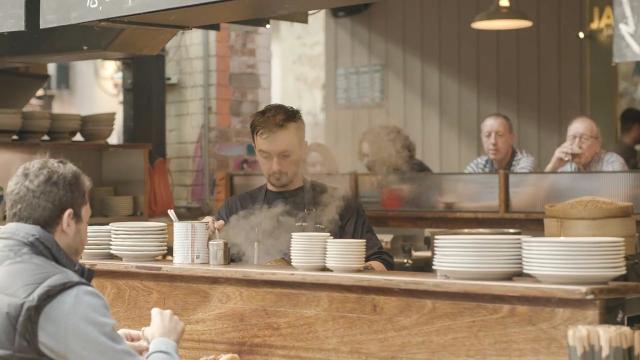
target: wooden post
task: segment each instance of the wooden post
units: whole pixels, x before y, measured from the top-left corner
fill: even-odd
[[[501,169],[498,174],[499,176],[499,214],[506,214],[509,210],[509,173]]]

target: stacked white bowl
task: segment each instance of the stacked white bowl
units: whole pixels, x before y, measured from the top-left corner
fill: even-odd
[[[111,253],[121,258],[125,261],[154,261],[156,257],[163,255],[167,252],[167,224],[156,222],[116,222],[110,224],[111,228]]]
[[[23,122],[18,135],[21,141],[39,142],[42,138],[42,137],[48,133],[51,125],[51,117],[49,112],[45,111],[26,111],[22,113]]]
[[[207,223],[200,221],[179,221],[173,223],[174,238],[173,239],[173,262],[177,264],[205,264],[209,263],[208,237],[209,235]]]
[[[75,114],[51,113],[51,124],[48,135],[51,141],[69,142],[77,134],[81,127],[81,115]]]
[[[363,268],[365,263],[366,249],[366,240],[356,239],[328,239],[327,242],[326,257],[325,261],[326,267],[335,272],[354,272],[361,271]]]
[[[323,270],[325,266],[325,260],[327,241],[332,236],[328,233],[308,232],[298,232],[292,234],[290,246],[290,258],[292,266],[299,270],[308,271]]]
[[[101,200],[100,206],[102,214],[108,217],[114,217],[129,216],[133,214],[134,210],[134,205],[133,196],[104,196]]]
[[[82,255],[82,258],[86,260],[97,259],[108,259],[113,258],[110,251],[111,241],[111,228],[108,226],[88,226],[88,242]]]
[[[12,141],[12,137],[17,134],[18,131],[21,127],[23,122],[21,110],[17,109],[0,109],[0,142],[8,142]]]
[[[522,236],[502,235],[444,235],[435,237],[434,246],[434,267],[439,277],[462,280],[500,280],[509,279],[522,272],[521,251],[521,242]]]
[[[82,118],[82,123],[80,133],[86,141],[104,142],[112,133],[115,120],[115,113],[102,113],[100,114],[96,114],[84,116]]]
[[[625,254],[625,238],[605,237],[542,237],[540,238],[524,238],[522,244],[522,252],[524,272],[536,277],[540,282],[559,284],[587,284],[604,283],[626,273]]]

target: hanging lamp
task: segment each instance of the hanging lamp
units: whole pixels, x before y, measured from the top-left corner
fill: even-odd
[[[522,12],[516,9],[512,8],[509,0],[497,0],[495,4],[488,10],[477,15],[471,24],[471,28],[478,30],[513,30],[531,27],[533,25],[533,21]]]

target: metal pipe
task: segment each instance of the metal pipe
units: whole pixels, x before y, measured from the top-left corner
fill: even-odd
[[[210,84],[209,65],[209,57],[210,53],[209,46],[209,30],[202,30],[203,38],[202,46],[203,52],[203,112],[201,136],[202,136],[201,141],[202,149],[201,153],[203,165],[204,196],[204,206],[207,213],[211,213],[212,207],[210,201],[210,180],[209,157],[209,111],[210,103],[209,88]]]

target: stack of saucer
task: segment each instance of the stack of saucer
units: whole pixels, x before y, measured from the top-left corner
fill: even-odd
[[[109,259],[113,257],[110,252],[111,238],[111,230],[109,226],[88,226],[88,242],[82,255],[82,259],[88,260],[95,259]]]
[[[22,113],[23,122],[18,135],[21,141],[39,142],[43,136],[49,132],[51,124],[51,120],[50,113],[45,111],[27,111]]]
[[[329,233],[303,232],[292,233],[290,248],[291,264],[298,270],[310,271],[321,270],[325,268],[325,259],[326,241],[332,237]]]
[[[545,237],[541,238],[524,238],[522,245],[522,255],[524,272],[530,274],[545,283],[564,284],[587,284],[604,283],[626,273],[625,252],[625,239],[613,237]]]
[[[111,253],[121,258],[125,261],[154,261],[156,257],[166,254],[167,248],[167,225],[163,223],[151,222],[117,222],[110,224],[111,228]]]
[[[352,272],[361,271],[365,263],[366,247],[366,240],[354,239],[327,239],[326,267],[335,272]]]
[[[522,272],[522,264],[520,250],[522,236],[506,235],[436,235],[434,244],[435,252],[433,269],[436,269],[439,277],[461,280],[502,280],[509,279]]]

